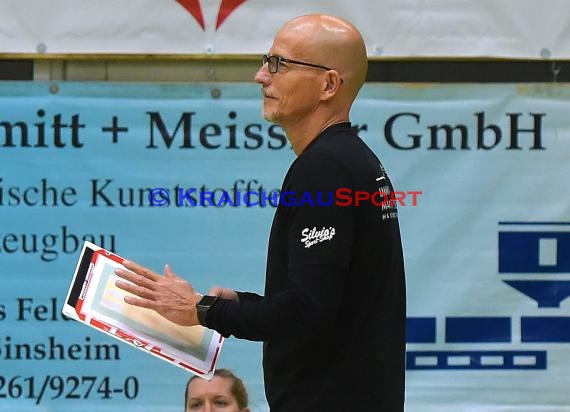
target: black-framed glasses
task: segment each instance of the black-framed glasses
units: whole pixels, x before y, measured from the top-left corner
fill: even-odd
[[[284,58],[280,56],[270,55],[263,55],[263,65],[267,63],[269,72],[273,74],[277,73],[281,62],[290,63],[327,70],[333,70],[325,66],[309,63],[301,61]]]

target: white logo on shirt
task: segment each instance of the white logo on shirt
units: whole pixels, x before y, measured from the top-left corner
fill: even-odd
[[[312,229],[306,228],[302,230],[301,235],[301,243],[304,243],[305,248],[309,248],[315,244],[320,243],[327,240],[331,240],[334,236],[336,232],[334,227],[327,228],[323,227],[320,231],[316,229],[318,228],[314,227]]]

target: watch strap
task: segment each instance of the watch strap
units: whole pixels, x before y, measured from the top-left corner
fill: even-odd
[[[206,317],[209,309],[217,302],[218,298],[217,296],[204,295],[201,299],[196,305],[197,311],[197,316],[200,324],[204,326],[206,325]]]

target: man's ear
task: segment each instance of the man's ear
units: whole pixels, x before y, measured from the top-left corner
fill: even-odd
[[[343,80],[340,75],[336,70],[328,70],[324,81],[323,90],[323,100],[327,100],[331,98],[337,94],[342,84]]]

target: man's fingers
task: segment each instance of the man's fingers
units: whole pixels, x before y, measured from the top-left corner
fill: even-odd
[[[134,294],[141,297],[149,299],[154,299],[154,292],[156,283],[149,280],[139,275],[135,274],[131,272],[120,269],[116,269],[115,274],[125,280],[117,280],[115,283],[116,286],[126,291]]]
[[[161,277],[160,275],[145,267],[134,262],[126,260],[122,262],[123,266],[129,270],[138,274],[152,281],[158,281]]]
[[[136,283],[138,279],[142,279],[140,276],[130,271],[119,268],[118,268],[114,270],[115,274],[120,277],[131,282]]]
[[[239,302],[239,297],[237,293],[233,290],[232,289],[224,288],[218,286],[214,286],[209,290],[208,295],[221,297],[221,298]]]
[[[172,270],[170,266],[171,265],[166,264],[164,267],[164,276],[167,277],[172,278],[176,278],[177,276]]]
[[[155,298],[154,292],[147,288],[128,282],[121,280],[119,280],[114,283],[117,287],[138,297],[153,301]]]
[[[222,296],[223,290],[222,288],[218,286],[214,286],[209,290],[208,295],[215,296]]]
[[[117,268],[115,270],[115,274],[120,277],[133,283],[148,289],[155,290],[156,285],[154,281],[150,280],[142,275],[123,269]]]
[[[131,296],[124,296],[124,301],[129,304],[132,305],[139,307],[151,309],[156,309],[155,306],[155,302],[150,300],[144,299],[139,298]]]

